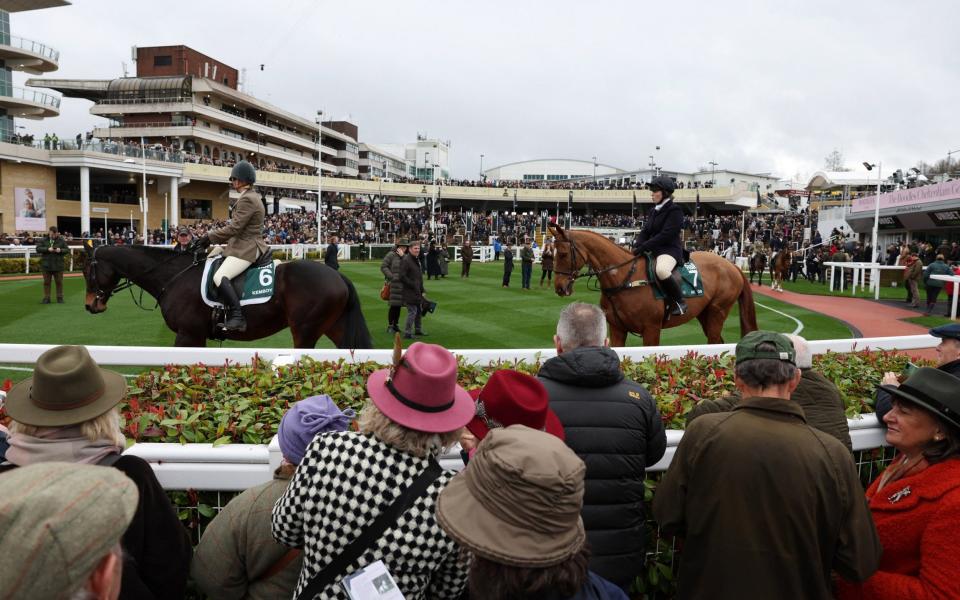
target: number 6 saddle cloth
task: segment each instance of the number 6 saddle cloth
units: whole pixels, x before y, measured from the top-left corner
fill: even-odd
[[[268,253],[231,281],[237,291],[241,306],[268,302],[274,294],[275,267],[278,261],[273,261],[271,253]],[[205,261],[204,270],[201,280],[201,293],[204,303],[211,307],[216,308],[222,307],[217,289],[213,282],[213,276],[223,260],[223,256],[216,256]]]

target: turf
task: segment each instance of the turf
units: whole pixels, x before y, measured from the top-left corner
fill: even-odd
[[[858,287],[856,294],[851,294],[851,286],[845,285],[843,292],[837,291],[830,292],[829,283],[815,283],[799,278],[796,282],[784,282],[784,290],[802,294],[823,295],[842,297],[852,297],[874,299],[875,294],[873,290]],[[882,286],[880,290],[880,298],[890,300],[903,300],[906,296],[906,290],[901,283],[899,287]],[[764,285],[770,286],[769,274],[764,274]]]
[[[452,348],[542,348],[551,346],[557,318],[561,308],[571,301],[598,303],[599,293],[578,282],[572,298],[560,298],[548,287],[538,288],[539,269],[535,269],[534,290],[521,290],[519,270],[515,271],[510,289],[501,288],[502,263],[474,263],[470,279],[459,278],[459,264],[451,264],[451,273],[458,273],[444,279],[424,282],[428,296],[439,303],[437,312],[424,318],[423,328],[430,335],[423,339]],[[155,346],[173,345],[174,334],[166,328],[159,311],[145,311],[135,306],[128,291],[112,298],[107,312],[92,316],[83,309],[83,281],[76,278],[65,279],[65,304],[40,305],[41,282],[36,280],[0,282],[0,343],[26,343]],[[763,307],[779,310],[801,320],[804,325],[803,335],[811,339],[850,338],[850,330],[837,320],[776,300],[757,297],[758,322],[761,328],[789,332],[795,330],[796,322]],[[393,339],[385,332],[387,305],[377,296],[383,281],[378,262],[343,263],[342,270],[356,285],[375,347],[388,348]],[[662,345],[705,344],[706,340],[697,321],[665,330],[661,340]],[[285,330],[273,336],[254,342],[224,342],[228,347],[293,347],[290,332]],[[724,338],[728,341],[739,340],[739,323],[735,306],[724,328]],[[640,337],[630,336],[628,346],[643,345]],[[317,347],[332,348],[332,343],[323,337]],[[145,293],[144,306],[152,308],[154,301]],[[0,377],[10,374],[0,370]]]

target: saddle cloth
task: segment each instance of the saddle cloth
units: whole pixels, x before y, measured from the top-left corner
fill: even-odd
[[[237,291],[241,306],[266,303],[272,298],[274,292],[275,270],[275,263],[271,261],[265,261],[260,260],[231,281]],[[216,256],[205,261],[204,271],[201,280],[201,294],[204,302],[208,307],[218,308],[223,306],[219,299],[219,293],[213,282],[213,276],[223,260],[223,256]]]
[[[684,298],[701,297],[704,295],[702,280],[696,265],[691,259],[674,269],[675,272],[679,271],[681,279],[681,291]],[[657,281],[655,269],[655,260],[648,259],[647,263],[648,279],[651,283]],[[659,285],[652,285],[655,298],[660,299],[666,298]]]

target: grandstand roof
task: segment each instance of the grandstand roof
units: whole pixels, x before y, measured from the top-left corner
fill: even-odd
[[[818,190],[835,188],[849,186],[853,187],[875,185],[877,184],[877,177],[876,173],[862,169],[851,171],[818,171],[812,177],[806,187],[807,190]]]
[[[558,161],[563,162],[569,162],[592,166],[594,165],[593,161],[588,160],[564,158],[538,158],[507,163],[488,168],[484,171],[491,171],[510,166],[529,163],[550,162]],[[600,163],[596,163],[598,167],[602,166],[616,171],[620,173],[625,172],[624,170],[618,167],[604,163]]]

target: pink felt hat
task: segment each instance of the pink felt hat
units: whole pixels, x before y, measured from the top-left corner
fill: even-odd
[[[442,346],[417,342],[410,346],[395,369],[383,369],[372,373],[367,382],[367,391],[374,404],[391,420],[412,430],[433,433],[454,431],[462,427],[473,418],[475,412],[474,403],[469,393],[457,384],[457,359]]]

